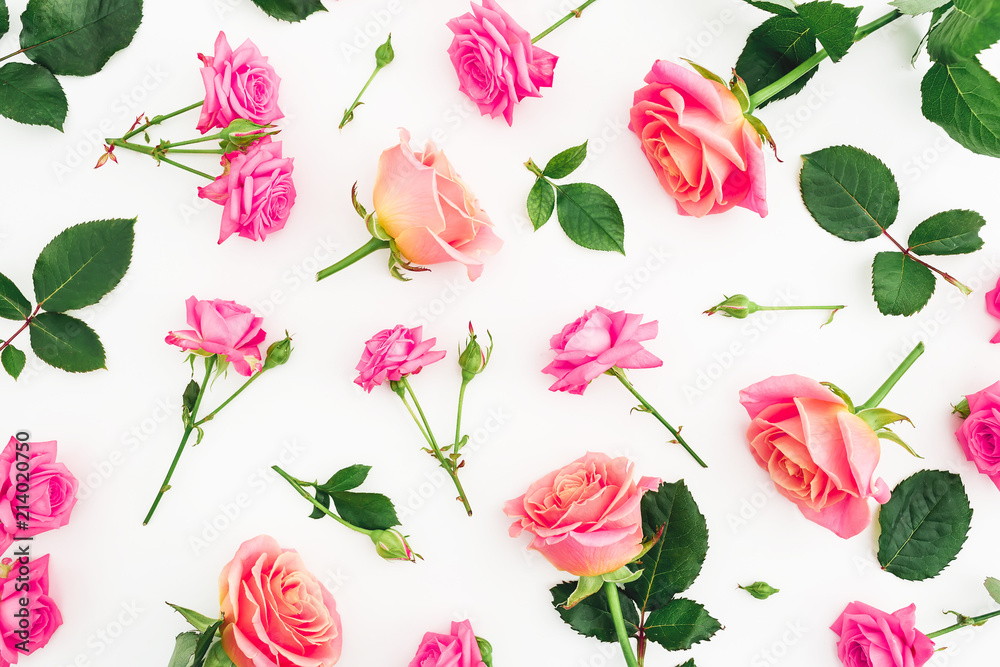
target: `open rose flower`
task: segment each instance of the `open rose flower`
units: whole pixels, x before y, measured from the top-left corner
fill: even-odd
[[[193,330],[172,331],[165,337],[167,343],[202,356],[222,355],[240,375],[249,376],[261,368],[262,358],[258,345],[265,340],[266,334],[260,327],[263,318],[255,316],[248,307],[227,300],[199,300],[193,296],[186,301],[187,321]]]
[[[14,537],[30,537],[67,525],[77,500],[78,481],[65,465],[56,461],[57,445],[56,441],[23,443],[12,437],[0,455],[0,537],[0,555],[12,544]],[[18,451],[27,456],[27,470],[19,471],[16,465]],[[28,487],[26,492],[18,489],[18,482],[24,483],[26,478]],[[14,507],[26,504],[27,510],[18,511]],[[26,521],[22,521],[24,513],[28,517]]]
[[[768,472],[778,492],[796,504],[805,517],[845,538],[856,535],[869,525],[871,517],[867,499],[872,496],[879,504],[888,501],[890,491],[884,480],[875,478],[875,469],[881,456],[879,438],[867,423],[849,410],[844,401],[818,382],[798,375],[786,375],[769,378],[740,391],[740,401],[753,421],[746,433],[755,462]]]
[[[223,649],[237,667],[330,667],[339,661],[342,648],[342,626],[333,596],[305,566],[297,552],[281,548],[272,537],[258,536],[242,544],[231,562],[223,568],[219,582],[223,624],[220,630]]]
[[[988,476],[1000,490],[1000,381],[983,390],[966,396],[969,407],[969,415],[956,432],[956,436],[968,460],[974,463],[978,471]]]
[[[468,620],[459,622],[452,622],[450,634],[427,632],[422,639],[415,656],[408,667],[485,667],[476,637]]]
[[[386,381],[399,381],[405,376],[418,373],[423,367],[440,360],[445,356],[446,352],[431,350],[437,338],[422,340],[422,326],[411,329],[398,325],[391,329],[382,330],[366,342],[362,357],[355,369],[360,373],[354,382],[369,392]]]
[[[998,280],[996,287],[992,290],[988,291],[985,296],[987,313],[996,318],[1000,319],[1000,280]],[[999,332],[989,341],[994,344],[1000,343],[1000,332]]]
[[[830,628],[840,637],[837,646],[838,657],[845,667],[920,667],[928,662],[934,653],[934,642],[915,628],[915,605],[911,605],[890,614],[860,602],[851,602]]]
[[[0,665],[17,664],[19,655],[33,653],[47,644],[55,630],[64,623],[61,614],[53,599],[49,595],[48,566],[49,554],[41,557],[22,560],[18,558],[11,563],[8,558],[0,567],[0,635]],[[27,629],[21,625],[25,619],[28,624]],[[27,608],[27,619],[22,615]]]
[[[477,104],[481,113],[495,118],[503,115],[508,124],[512,124],[514,105],[526,97],[541,97],[540,88],[552,86],[554,70],[558,57],[532,44],[530,34],[520,26],[493,0],[483,0],[482,4],[471,3],[472,11],[450,20],[447,25],[455,35],[447,52],[458,75],[461,91]]]
[[[265,126],[284,116],[277,104],[280,79],[266,57],[262,56],[257,46],[248,39],[235,50],[231,48],[224,33],[220,32],[216,40],[213,56],[197,55],[203,64],[201,72],[205,89],[205,99],[202,107],[197,129],[203,134],[214,128],[225,128],[233,119],[246,119]]]
[[[495,254],[503,244],[493,231],[493,225],[488,216],[480,209],[478,201],[454,170],[446,156],[429,141],[424,151],[415,153],[409,146],[409,132],[401,130],[401,143],[383,152],[380,158],[374,186],[373,199],[378,223],[395,242],[399,252],[407,262],[424,266],[453,261],[466,265],[469,279],[474,280],[482,274],[483,266],[480,257],[482,253]]]
[[[511,537],[516,537],[526,530],[534,537],[528,548],[539,551],[552,565],[575,576],[597,576],[616,571],[636,558],[641,551],[642,534],[640,502],[644,492],[657,489],[660,482],[658,478],[642,477],[637,484],[633,479],[633,464],[625,457],[611,458],[603,453],[589,453],[531,484],[525,494],[505,503],[504,512],[515,520],[509,530]]]
[[[558,380],[550,387],[550,391],[567,391],[574,394],[582,394],[590,382],[612,367],[625,368],[651,368],[661,366],[663,362],[643,347],[642,342],[655,338],[658,331],[658,321],[642,323],[642,314],[631,314],[621,311],[616,312],[597,306],[573,322],[565,326],[562,331],[551,338],[549,347],[556,352],[555,360],[544,368],[543,372],[555,376]]]
[[[222,158],[223,172],[210,185],[198,188],[198,196],[220,204],[224,207],[219,240],[220,244],[234,233],[255,241],[264,241],[268,235],[284,228],[296,198],[296,190],[292,179],[293,159],[282,157],[282,144],[267,136],[252,144],[244,151],[229,152]]]
[[[680,213],[697,217],[726,211],[736,206],[744,207],[764,217],[767,213],[764,159],[761,138],[744,116],[740,105],[732,92],[723,85],[684,67],[658,59],[645,79],[646,86],[635,92],[629,127],[640,139],[641,148],[665,191],[675,199]]]

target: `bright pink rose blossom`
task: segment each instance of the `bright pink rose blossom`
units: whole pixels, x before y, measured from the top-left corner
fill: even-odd
[[[452,622],[450,634],[444,634],[428,632],[424,635],[416,654],[407,667],[485,667],[476,637],[468,620],[458,622]]]
[[[14,560],[9,571],[0,581],[0,664],[17,664],[19,655],[33,653],[46,645],[55,631],[63,622],[61,614],[53,599],[49,595],[48,568],[49,554],[38,558],[25,559],[25,564],[19,559]],[[19,625],[22,617],[18,615],[26,607],[28,611],[29,626],[26,631]]]
[[[509,530],[511,537],[516,537],[526,530],[534,537],[528,548],[539,551],[552,565],[575,576],[597,576],[615,571],[634,560],[641,551],[642,534],[640,502],[643,492],[658,489],[660,479],[642,476],[637,485],[633,480],[633,464],[625,457],[611,458],[603,453],[589,453],[531,484],[525,494],[504,504],[504,512],[515,520]]]
[[[955,434],[968,460],[974,463],[978,471],[988,476],[1000,490],[1000,381],[983,390],[966,397],[969,407],[969,414]]]
[[[996,318],[1000,319],[1000,280],[999,278],[997,284],[994,289],[987,292],[985,297],[987,313]],[[989,341],[994,344],[1000,343],[1000,331]]]
[[[642,341],[654,339],[658,331],[658,321],[641,323],[643,314],[631,314],[621,311],[616,312],[597,306],[564,328],[550,339],[550,348],[556,352],[556,359],[542,370],[556,377],[557,381],[550,387],[550,391],[568,391],[574,394],[582,394],[590,382],[612,367],[625,368],[650,368],[662,366],[663,361],[643,348]]]
[[[471,3],[472,11],[450,20],[447,25],[455,35],[448,52],[459,78],[460,90],[476,103],[483,115],[489,114],[493,119],[502,114],[508,124],[512,124],[514,105],[526,97],[541,97],[540,87],[552,87],[554,69],[558,57],[532,44],[530,34],[520,26],[493,0],[483,0],[482,5]]]
[[[255,316],[248,307],[227,300],[199,300],[193,296],[186,301],[187,321],[193,330],[172,331],[165,337],[167,343],[202,356],[223,355],[239,375],[250,376],[261,368],[262,358],[258,345],[265,340],[266,334],[260,327],[263,318]]]
[[[226,154],[222,159],[223,172],[210,185],[198,188],[198,196],[220,204],[224,207],[219,240],[220,244],[234,233],[255,241],[264,241],[268,235],[284,228],[296,198],[296,192],[292,177],[293,158],[282,158],[282,144],[267,136],[247,147],[245,151],[236,151]]]
[[[647,85],[635,92],[629,127],[640,139],[642,149],[665,191],[674,198],[680,213],[697,217],[726,211],[736,206],[744,207],[764,217],[767,213],[764,158],[760,136],[744,116],[740,105],[732,92],[723,85],[684,67],[658,59],[645,79]]]
[[[0,455],[0,535],[0,554],[4,553],[13,542],[13,537],[31,537],[66,525],[77,500],[76,495],[80,483],[63,464],[56,462],[57,446],[56,441],[23,443],[12,437]],[[20,472],[15,464],[19,452],[27,457],[28,469]],[[28,490],[26,494],[18,491],[17,486],[27,475]],[[28,515],[27,528],[18,528],[24,513]],[[27,510],[20,515],[14,506],[27,504]]]
[[[437,338],[422,340],[422,326],[411,329],[398,325],[393,328],[380,331],[367,341],[362,357],[356,367],[360,374],[354,382],[369,392],[386,381],[399,381],[405,376],[418,373],[423,367],[440,360],[445,356],[446,352],[431,350]]]
[[[831,628],[840,638],[837,644],[838,657],[845,667],[920,667],[929,661],[934,653],[934,642],[915,628],[915,605],[911,605],[890,614],[860,602],[851,602]]]
[[[204,64],[201,71],[206,93],[197,129],[203,134],[214,128],[226,128],[233,119],[246,119],[265,126],[284,116],[277,105],[280,79],[266,57],[262,56],[256,45],[248,39],[235,50],[231,49],[223,31],[216,38],[214,56],[197,55]]]
[[[844,538],[856,535],[869,525],[871,517],[867,499],[872,496],[879,504],[889,500],[890,491],[883,479],[874,477],[880,455],[880,440],[868,424],[850,411],[842,399],[816,381],[797,375],[786,375],[769,378],[740,391],[740,401],[753,421],[746,433],[755,462],[768,472],[778,492],[796,504],[805,517]]]
[[[326,588],[306,567],[297,551],[281,548],[272,537],[258,536],[242,544],[231,562],[223,568],[219,582],[223,624],[220,630],[223,649],[237,667],[330,667],[339,661],[342,648],[342,626],[333,596]]]

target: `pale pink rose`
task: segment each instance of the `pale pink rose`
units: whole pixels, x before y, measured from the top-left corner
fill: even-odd
[[[451,634],[444,634],[427,632],[422,639],[415,656],[410,662],[408,667],[485,667],[476,637],[468,620],[458,622],[451,622]]]
[[[955,434],[968,460],[974,463],[978,471],[988,476],[1000,490],[1000,381],[981,391],[967,396],[969,414]]]
[[[242,543],[232,561],[223,568],[219,582],[223,624],[220,631],[223,648],[236,667],[330,667],[339,661],[342,648],[342,626],[333,596],[319,580],[307,569],[297,551],[281,548],[273,538],[262,535]]]
[[[219,240],[220,244],[235,232],[245,238],[263,241],[268,235],[284,228],[296,198],[296,192],[292,177],[293,158],[282,158],[282,144],[265,137],[247,147],[245,151],[236,151],[226,154],[222,159],[223,172],[210,185],[198,188],[198,196],[215,202],[224,206]]]
[[[165,342],[202,356],[222,355],[240,375],[249,376],[261,368],[262,358],[258,345],[265,340],[266,334],[260,327],[263,318],[255,316],[248,307],[227,300],[199,300],[193,296],[186,301],[187,321],[193,330],[172,331],[166,337]]]
[[[17,664],[19,655],[33,653],[47,644],[55,630],[64,623],[61,614],[53,599],[49,595],[48,568],[49,554],[38,558],[19,557],[8,563],[9,559],[5,559],[2,568],[6,573],[0,580],[0,664]],[[28,609],[27,626],[22,622],[24,608]]]
[[[493,119],[502,114],[509,125],[512,124],[514,105],[526,97],[541,97],[540,88],[552,86],[554,68],[558,60],[556,56],[532,44],[530,34],[520,26],[493,0],[483,0],[482,4],[470,3],[473,11],[450,20],[447,25],[455,35],[448,52],[459,78],[460,90],[476,103],[483,115],[489,114]]]
[[[764,217],[767,213],[764,157],[760,137],[744,116],[739,103],[729,89],[679,65],[658,59],[645,79],[647,85],[635,92],[629,127],[640,139],[642,149],[665,191],[674,198],[680,213],[700,217],[726,211],[736,206],[744,207]]]
[[[642,477],[637,484],[633,480],[633,464],[625,457],[610,458],[606,454],[589,452],[581,458],[531,484],[525,494],[504,504],[504,513],[517,520],[510,527],[510,536],[517,537],[525,530],[534,536],[528,548],[539,551],[552,565],[575,576],[597,576],[615,571],[633,561],[642,550],[641,499],[644,492],[658,489],[660,482],[658,478]]]
[[[2,531],[0,538],[0,553],[4,553],[13,541],[13,537],[30,537],[67,525],[77,500],[78,481],[62,463],[56,462],[57,445],[56,441],[23,443],[12,437],[0,455],[0,524]],[[18,508],[22,505],[27,505],[27,510]]]
[[[838,657],[845,667],[920,667],[929,661],[934,653],[934,642],[915,628],[915,605],[911,605],[890,614],[860,602],[851,602],[831,628],[840,638],[837,644]]]
[[[203,134],[214,128],[225,128],[233,119],[246,119],[265,126],[284,116],[277,104],[280,79],[266,57],[262,56],[256,45],[248,39],[235,50],[231,49],[223,31],[216,38],[214,56],[197,55],[203,63],[201,72],[205,89],[205,99],[202,107],[197,129]]]
[[[795,503],[805,517],[844,538],[856,535],[868,526],[871,519],[868,497],[884,504],[889,498],[890,491],[883,479],[874,477],[880,455],[880,442],[874,431],[859,417],[851,413],[844,401],[818,382],[798,375],[786,375],[769,378],[740,391],[740,401],[753,421],[746,433],[755,462],[768,472],[779,493]]]
[[[366,342],[364,352],[356,368],[360,375],[353,381],[369,392],[386,381],[400,381],[404,376],[419,373],[423,367],[440,360],[445,356],[446,352],[431,350],[437,338],[422,340],[422,326],[411,329],[398,325],[393,328],[380,331]]]
[[[1000,280],[999,278],[997,284],[994,289],[987,292],[985,297],[987,313],[996,318],[1000,319]],[[993,344],[1000,343],[1000,331],[989,341]]]
[[[469,279],[474,280],[482,274],[483,266],[480,257],[481,253],[496,254],[503,242],[493,233],[493,224],[485,212],[480,209],[478,201],[455,171],[446,157],[432,142],[428,142],[423,153],[415,153],[409,146],[409,132],[400,130],[401,143],[383,152],[379,161],[373,195],[373,200],[378,223],[395,242],[401,255],[411,263],[424,266],[452,261],[466,265]]]
[[[550,348],[556,352],[555,360],[544,368],[543,372],[556,376],[557,380],[549,389],[553,391],[567,391],[573,394],[582,394],[591,381],[613,367],[634,369],[659,367],[664,362],[643,348],[642,341],[654,339],[658,331],[658,321],[641,323],[643,315],[610,310],[597,306],[564,328],[550,339]]]

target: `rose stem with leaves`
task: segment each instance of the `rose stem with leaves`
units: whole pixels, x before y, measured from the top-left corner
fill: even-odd
[[[587,0],[585,2],[575,9],[570,11],[567,15],[563,17],[554,24],[532,38],[531,43],[534,44],[546,36],[565,23],[574,18],[581,18],[582,11],[597,0]]]
[[[920,258],[914,255],[911,247],[905,247],[889,234],[887,230],[876,221],[883,235],[887,238],[901,251],[903,255],[934,272],[938,274],[945,280],[959,289],[966,297],[972,293],[972,289],[962,283],[951,275],[936,268]]]
[[[628,667],[640,667],[633,652],[625,626],[620,603],[617,584],[605,580],[603,586],[613,620],[618,640]]]
[[[214,182],[215,177],[165,157],[165,153],[179,146],[218,140],[222,139],[222,133],[218,134],[175,143],[169,143],[165,146],[144,146],[128,142],[129,139],[166,120],[202,106],[204,102],[198,102],[168,114],[155,116],[144,124],[134,128],[119,138],[105,138],[105,142],[110,148],[119,147],[151,156],[159,162],[161,161]],[[196,153],[223,154],[222,149],[202,150],[185,149],[187,150],[176,150],[177,153]]]
[[[21,333],[28,328],[32,321],[38,314],[41,308],[41,304],[39,304],[29,316],[25,320],[24,324],[12,335],[5,341],[0,344],[0,353],[6,348],[11,345],[12,341]]]
[[[857,412],[877,407],[895,385],[925,350],[924,342],[919,342],[891,375],[876,391],[866,402],[856,408]]]
[[[308,486],[316,488],[316,484],[297,479],[289,474],[277,465],[275,465],[271,468],[292,485],[300,495],[307,500],[315,507],[326,515],[334,519],[346,527],[355,531],[371,537],[375,531],[366,529],[353,525],[342,518],[325,507],[304,488]]]
[[[457,468],[453,462],[446,458],[437,443],[429,423],[409,382],[405,376],[397,383],[403,390],[397,392],[432,449],[433,454],[441,466],[452,479],[459,494],[458,498],[463,504],[469,516],[472,516],[472,510],[463,487],[458,477]],[[405,396],[404,391],[409,394],[418,413],[414,412]]]
[[[391,42],[391,32],[385,43],[379,46],[376,50],[376,65],[373,72],[350,107],[346,109],[338,129],[342,130],[346,125],[354,119],[354,110],[362,104],[361,98],[378,73],[382,69],[392,62],[394,58],[394,52]]]

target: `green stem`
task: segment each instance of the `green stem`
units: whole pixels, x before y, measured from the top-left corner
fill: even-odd
[[[317,273],[317,281],[322,280],[334,274],[356,262],[362,258],[380,249],[388,249],[390,245],[389,241],[384,241],[373,237],[371,240],[360,248],[341,260]]]
[[[198,102],[176,111],[168,114],[155,116],[143,125],[136,128],[124,135],[121,139],[126,141],[132,137],[143,132],[153,125],[159,124],[168,119],[197,108],[203,106],[203,101]]]
[[[876,391],[866,402],[856,408],[856,412],[877,407],[900,379],[918,358],[922,355],[925,350],[924,342],[920,341],[909,354],[890,376]]]
[[[382,68],[377,65],[373,72],[360,91],[352,104],[345,112],[341,122],[338,128],[342,130],[346,124],[350,121],[350,116],[354,109],[355,109],[359,106],[361,98],[376,76]]]
[[[933,639],[937,637],[962,628],[978,625],[994,617],[1000,616],[1000,610],[974,617],[969,618],[967,622],[963,623],[957,623],[937,631],[927,634],[928,638]]]
[[[217,141],[222,139],[222,133],[218,133],[214,135],[200,137],[193,139],[176,142],[169,142],[163,148],[164,151],[171,150],[175,147],[200,143],[211,141]]]
[[[775,306],[771,307],[767,306],[760,306],[758,305],[756,309],[759,311],[772,311],[795,310],[837,310],[844,309],[845,305],[821,306]]]
[[[588,0],[575,9],[570,11],[567,15],[563,17],[554,24],[532,38],[531,43],[534,44],[571,19],[580,17],[584,9],[597,0]]]
[[[189,419],[189,425],[185,427],[184,433],[177,450],[161,486],[143,522],[144,526],[148,524],[164,494],[170,487],[170,481],[188,440],[196,425],[192,422],[196,417],[207,388],[208,383],[217,357],[213,356],[205,358],[205,365],[206,369],[204,378],[192,408]]]
[[[452,450],[453,454],[457,455],[460,448],[462,416],[465,392],[469,382],[463,378],[460,390],[458,402],[456,425],[456,429],[454,445]]]
[[[31,322],[41,309],[41,304],[39,304],[31,314],[25,320],[24,324],[12,335],[5,341],[0,344],[0,352],[10,345],[15,338],[26,329],[28,328]]]
[[[633,396],[639,400],[643,407],[659,421],[697,462],[702,468],[708,468],[707,464],[701,459],[685,441],[678,431],[673,428],[658,411],[649,404],[637,391],[625,376],[623,370],[617,367],[613,367],[607,372],[618,378]]]
[[[404,394],[398,394],[408,411],[411,417],[418,427],[425,440],[431,445],[431,438],[420,420],[420,417],[417,415],[409,401]]]
[[[412,401],[426,430],[424,435],[432,448],[434,455],[443,469],[449,474],[459,494],[459,499],[463,504],[469,516],[472,516],[472,510],[463,487],[457,475],[457,468],[447,460],[437,443],[429,423],[413,390],[406,376],[399,381],[409,395]]]
[[[188,172],[205,178],[211,181],[215,181],[215,177],[170,159],[162,155],[156,147],[144,146],[129,143],[120,139],[105,139],[110,146],[115,146],[136,152],[151,156],[159,162],[164,162]]]
[[[638,663],[632,649],[624,623],[619,597],[617,585],[611,582],[606,581],[603,585],[604,591],[608,601],[609,607],[613,620],[618,640],[628,667],[638,667]]]
[[[303,487],[304,482],[293,477],[286,472],[277,465],[273,465],[272,469],[289,482],[294,489],[304,498],[325,514],[350,529],[366,535],[371,536],[374,531],[361,528],[348,522],[322,505],[319,501],[306,491]]]
[[[224,155],[225,151],[221,149],[175,149],[171,147],[163,150],[171,152],[172,153],[183,154],[205,154]]]
[[[207,422],[212,420],[215,416],[263,374],[264,370],[260,370],[244,382],[235,392],[213,411],[208,415],[194,424],[195,427],[200,426]]]
[[[753,113],[759,106],[773,97],[820,64],[829,55],[825,49],[821,49],[807,60],[773,83],[759,90],[750,97],[748,113]],[[894,10],[856,29],[854,40],[855,44],[882,27],[903,16],[899,10]]]

